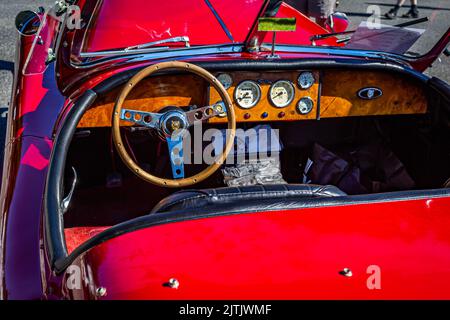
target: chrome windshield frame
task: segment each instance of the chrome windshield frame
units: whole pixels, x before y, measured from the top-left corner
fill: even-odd
[[[234,44],[228,44],[201,46],[194,46],[187,48],[176,48],[172,49],[156,48],[150,48],[135,50],[128,50],[112,51],[113,54],[108,56],[109,51],[102,52],[98,52],[95,56],[99,58],[94,60],[81,62],[70,61],[73,68],[80,69],[86,69],[113,62],[118,59],[124,59],[128,62],[139,62],[151,60],[170,59],[180,59],[192,57],[205,56],[220,54],[238,54],[246,52],[244,43],[236,43]],[[409,57],[396,54],[373,50],[366,50],[348,49],[340,47],[303,46],[295,45],[276,45],[275,50],[280,53],[313,54],[317,54],[327,56],[334,56],[356,58],[380,59],[407,66],[417,57]],[[260,46],[263,50],[258,53],[265,53],[270,54],[270,43],[264,43]],[[94,57],[91,54],[88,59]]]

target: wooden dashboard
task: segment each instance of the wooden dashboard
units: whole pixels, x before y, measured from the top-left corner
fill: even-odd
[[[303,70],[294,71],[246,72],[227,72],[233,81],[227,90],[233,101],[237,120],[239,122],[282,121],[315,120],[313,119],[358,116],[417,114],[427,113],[427,100],[423,88],[418,84],[399,75],[377,71],[354,71],[332,70],[321,71]],[[153,112],[157,112],[163,108],[169,106],[183,107],[192,105],[203,106],[216,103],[220,100],[218,93],[199,77],[189,74],[180,75],[163,75],[143,80],[129,95],[124,104],[124,108]],[[117,88],[104,97],[97,100],[94,106],[87,111],[79,123],[78,128],[97,127],[111,127],[111,115],[116,98],[122,88]],[[261,96],[256,105],[248,109],[240,108],[235,95],[236,87],[245,80],[251,80],[259,85]],[[294,88],[292,101],[284,107],[280,108],[276,107],[270,97],[271,86],[278,80],[286,80],[292,84]],[[311,72],[314,78],[314,84],[309,88],[305,90],[301,88],[298,82],[298,78],[301,72]],[[297,106],[299,101],[304,98],[310,99],[313,103],[312,108],[307,114],[302,114]],[[215,118],[208,120],[213,123],[226,123],[226,118]],[[369,92],[372,87],[376,89],[375,93]],[[362,91],[366,96],[358,94]]]

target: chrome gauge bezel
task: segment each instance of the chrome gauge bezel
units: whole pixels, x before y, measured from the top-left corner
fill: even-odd
[[[221,83],[223,87],[227,90],[231,87],[233,83],[233,79],[231,75],[227,73],[221,73],[216,76],[217,80]],[[230,81],[229,80],[229,84],[224,84],[224,81],[221,79],[225,77],[228,77]]]
[[[291,81],[287,80],[278,80],[271,85],[269,91],[269,97],[268,97],[271,104],[277,108],[284,108],[290,105],[294,99],[295,97],[295,87],[293,83]],[[289,98],[285,103],[281,104],[277,104],[272,98],[272,92],[277,85],[282,84],[280,83],[287,84],[288,84],[292,91],[292,93],[289,97]]]
[[[234,91],[234,99],[236,103],[240,108],[245,109],[250,109],[254,107],[258,104],[261,99],[261,88],[259,84],[255,81],[251,80],[243,80],[245,81],[241,81],[236,87]],[[241,104],[238,99],[237,94],[238,96],[238,92],[242,87],[242,86],[246,84],[246,83],[250,83],[256,87],[257,89],[257,96],[256,98],[251,105],[245,106],[241,105]]]
[[[299,87],[303,90],[306,90],[312,87],[316,82],[316,81],[315,77],[313,73],[309,71],[303,71],[305,72],[301,72],[297,78],[297,83]],[[307,86],[303,86],[300,80],[302,76],[302,75],[306,75],[306,74],[310,75],[312,78],[312,82]]]
[[[314,101],[311,97],[305,96],[307,97],[302,97],[297,103],[296,108],[298,113],[302,115],[307,115],[312,112],[312,111],[314,108]],[[306,112],[302,112],[300,107],[300,103],[303,101],[307,101],[311,103],[311,108]]]

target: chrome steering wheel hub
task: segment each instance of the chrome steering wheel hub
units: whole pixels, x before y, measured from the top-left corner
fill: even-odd
[[[164,136],[171,136],[175,132],[182,130],[188,129],[189,125],[186,115],[183,111],[179,110],[169,111],[163,114],[160,120],[160,125],[159,129]]]

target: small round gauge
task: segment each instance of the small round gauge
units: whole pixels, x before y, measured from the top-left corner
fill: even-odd
[[[279,108],[283,108],[289,105],[293,101],[295,94],[295,89],[293,85],[290,81],[284,80],[280,80],[273,83],[271,87],[269,93],[269,98],[271,102],[274,106]]]
[[[249,109],[255,106],[259,101],[261,97],[261,90],[259,85],[253,81],[247,80],[242,82],[237,86],[235,90],[234,95],[235,100],[240,107],[245,109]]]
[[[308,89],[314,85],[315,81],[314,75],[310,72],[302,72],[299,76],[297,80],[300,87],[300,88],[305,90]]]
[[[218,81],[222,84],[225,89],[228,90],[232,85],[233,81],[232,76],[226,73],[222,73],[217,76]]]
[[[314,101],[309,97],[304,97],[300,99],[297,104],[297,110],[300,114],[305,115],[309,114],[312,110],[314,106]]]

